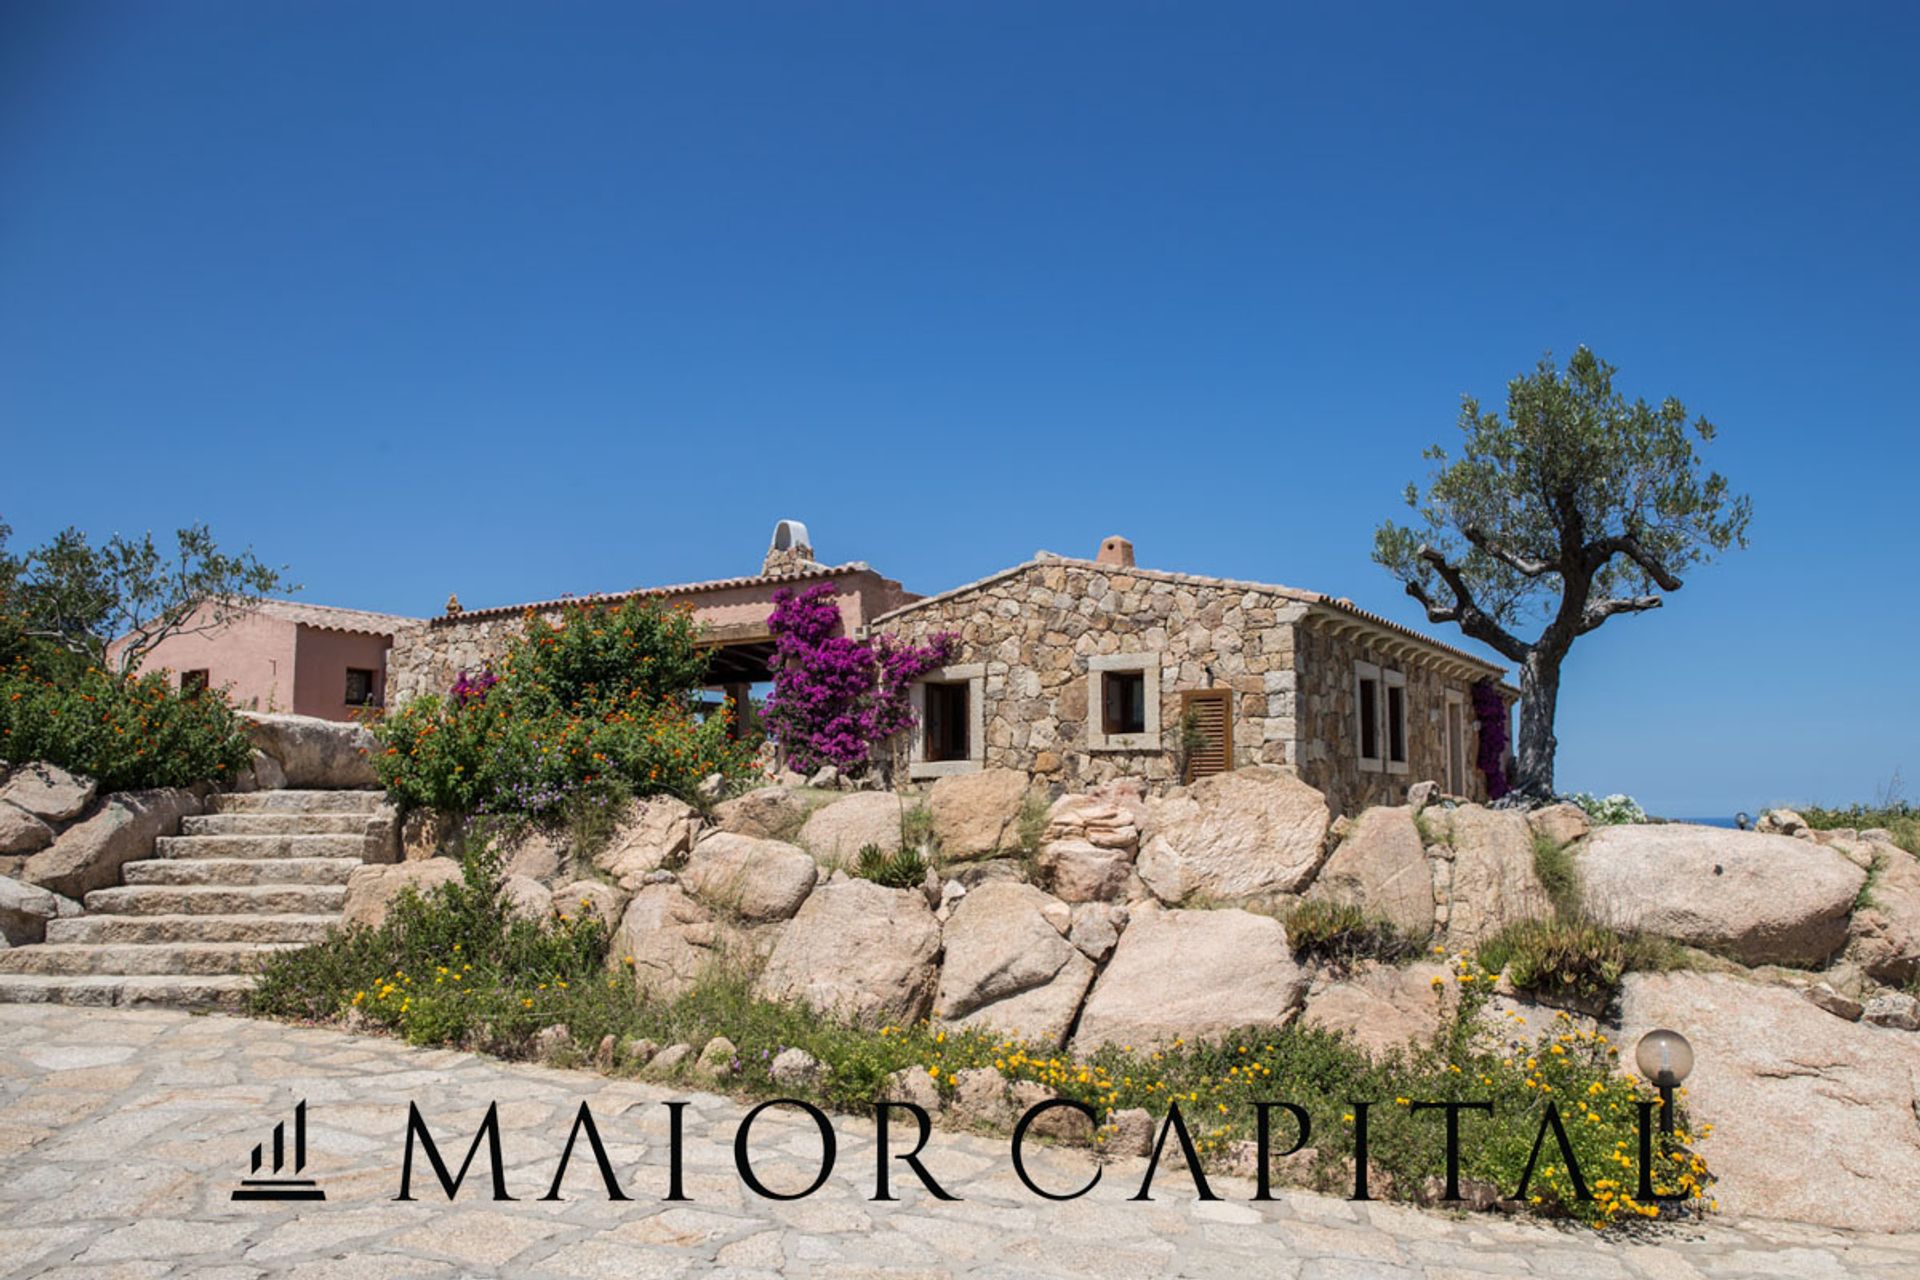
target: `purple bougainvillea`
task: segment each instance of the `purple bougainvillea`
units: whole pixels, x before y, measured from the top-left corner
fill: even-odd
[[[484,703],[489,690],[499,681],[489,666],[477,675],[471,675],[464,669],[460,671],[450,691],[450,695],[455,705],[462,707]]]
[[[1477,764],[1487,781],[1489,799],[1497,800],[1508,794],[1512,788],[1505,771],[1505,755],[1509,742],[1509,712],[1493,681],[1483,678],[1472,687],[1472,700],[1479,726]]]
[[[909,690],[915,680],[950,661],[955,637],[941,633],[922,646],[908,645],[888,635],[860,641],[841,634],[841,616],[830,584],[820,583],[797,593],[783,589],[774,594],[769,626],[775,640],[774,687],[763,711],[769,732],[784,750],[791,766],[806,773],[827,764],[853,775],[865,770],[878,744],[914,723]]]

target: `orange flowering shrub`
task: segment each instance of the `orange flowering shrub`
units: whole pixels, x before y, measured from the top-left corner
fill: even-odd
[[[417,698],[372,727],[382,746],[374,761],[389,794],[403,806],[548,818],[582,794],[675,794],[691,798],[701,780],[714,773],[733,775],[746,770],[752,749],[730,734],[731,713],[700,718],[693,698],[706,672],[706,658],[690,615],[650,599],[631,599],[612,606],[570,605],[556,624],[534,616],[491,680],[462,676],[451,696]]]
[[[103,792],[229,780],[249,763],[250,749],[223,694],[213,689],[187,695],[171,686],[165,673],[156,672],[139,678],[122,678],[94,666],[75,670],[66,662],[38,664],[22,656],[0,674],[0,758],[18,762],[40,760],[95,778]]]

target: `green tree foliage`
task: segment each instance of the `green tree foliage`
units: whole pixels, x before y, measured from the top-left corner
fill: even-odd
[[[1713,441],[1715,428],[1671,397],[1656,406],[1627,399],[1613,388],[1615,369],[1581,346],[1561,371],[1550,358],[1509,383],[1505,417],[1465,398],[1459,424],[1465,441],[1457,458],[1436,444],[1425,455],[1436,464],[1424,493],[1410,483],[1405,497],[1418,518],[1408,526],[1385,521],[1376,532],[1374,558],[1397,577],[1434,623],[1449,622],[1518,665],[1522,697],[1517,790],[1540,799],[1553,794],[1554,723],[1561,664],[1574,641],[1616,616],[1653,610],[1682,585],[1681,573],[1731,547],[1745,547],[1751,502],[1730,493],[1725,477],[1705,469],[1695,447]],[[1535,620],[1543,625],[1531,640],[1517,632]]]
[[[223,552],[204,523],[177,530],[173,549],[164,552],[149,532],[136,539],[115,535],[96,547],[80,530],[70,527],[19,560],[5,554],[5,527],[0,524],[0,595],[8,618],[0,645],[40,641],[123,676],[137,669],[153,647],[171,635],[210,633],[232,622],[265,594],[298,590],[281,569],[269,568],[247,550],[236,555]]]

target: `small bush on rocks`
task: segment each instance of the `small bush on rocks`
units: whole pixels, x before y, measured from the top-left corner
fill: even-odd
[[[868,844],[860,850],[852,874],[890,888],[913,888],[923,883],[927,870],[927,865],[917,849],[908,847],[891,854],[884,852],[878,845]]]
[[[1479,961],[1495,973],[1503,971],[1516,988],[1551,998],[1569,999],[1583,1005],[1603,1005],[1613,997],[1626,973],[1637,971],[1660,972],[1684,966],[1684,955],[1675,943],[1647,935],[1625,934],[1586,919],[1559,919],[1516,922],[1479,946]]]
[[[1582,809],[1591,823],[1597,826],[1644,823],[1649,820],[1646,812],[1631,796],[1616,793],[1601,798],[1588,793],[1577,793],[1567,798],[1570,802]]]
[[[1840,808],[1807,807],[1798,810],[1808,827],[1817,830],[1848,828],[1856,830],[1883,829],[1890,834],[1895,844],[1912,854],[1920,857],[1920,809],[1904,800],[1876,807],[1858,804]]]
[[[1317,900],[1301,900],[1287,914],[1283,922],[1294,953],[1338,965],[1347,965],[1368,959],[1394,964],[1409,962],[1420,954],[1424,940],[1405,937],[1389,922],[1366,916],[1358,906]]]

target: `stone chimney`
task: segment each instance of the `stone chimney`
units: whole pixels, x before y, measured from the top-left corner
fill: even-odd
[[[803,522],[782,519],[777,525],[761,568],[761,576],[783,576],[801,572],[815,565],[814,555],[807,529]]]
[[[1135,563],[1133,544],[1126,538],[1119,536],[1109,536],[1101,542],[1096,558],[1096,563],[1124,567],[1132,567]]]

